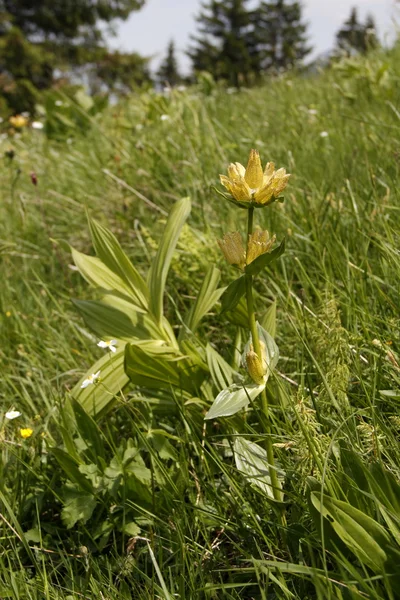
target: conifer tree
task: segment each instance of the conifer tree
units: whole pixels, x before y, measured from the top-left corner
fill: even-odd
[[[251,51],[249,43],[249,34],[252,28],[251,21],[251,13],[248,7],[249,0],[213,0],[202,4],[202,9],[196,20],[199,24],[199,36],[191,36],[195,45],[189,49],[188,54],[191,58],[194,71],[208,70],[216,79],[225,79],[230,85],[239,86],[242,82],[247,83],[254,66],[252,62]]]
[[[133,10],[137,10],[144,4],[144,0],[75,0],[66,2],[62,0],[0,0],[0,95],[3,95],[13,112],[25,110],[32,111],[38,99],[38,91],[47,88],[52,84],[54,68],[63,63],[70,65],[81,65],[88,61],[98,50],[104,55],[103,33],[104,29],[99,27],[99,22],[108,23],[116,19],[126,19]]]
[[[178,65],[175,52],[175,45],[173,39],[169,43],[167,50],[167,54],[165,58],[161,64],[159,69],[157,73],[157,78],[161,85],[165,85],[167,84],[172,87],[177,85],[183,80],[179,72]]]
[[[307,43],[306,31],[307,27],[302,21],[302,8],[300,2],[291,0],[263,0],[253,14],[254,30],[254,52],[259,63],[261,71],[276,70],[285,70],[300,64],[311,50]]]
[[[348,20],[343,25],[336,35],[336,40],[338,49],[348,54],[354,51],[364,54],[369,50],[377,46],[379,42],[377,36],[375,22],[372,16],[368,15],[364,25],[359,21],[358,16],[357,9],[353,6]]]

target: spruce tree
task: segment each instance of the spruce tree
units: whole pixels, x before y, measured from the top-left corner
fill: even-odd
[[[178,65],[175,52],[175,45],[173,39],[169,43],[167,50],[167,54],[165,58],[161,64],[159,69],[157,73],[157,78],[160,84],[164,85],[168,84],[169,86],[173,87],[179,84],[183,80],[179,72]]]
[[[0,92],[4,97],[13,112],[27,110],[32,112],[37,101],[39,91],[52,85],[54,69],[64,63],[70,67],[86,63],[98,50],[104,56],[103,30],[99,26],[99,22],[108,23],[116,19],[126,19],[133,10],[137,10],[144,4],[144,0],[114,0],[110,2],[103,0],[74,0],[66,2],[65,0],[0,0]]]
[[[285,70],[300,64],[311,50],[307,43],[306,24],[302,22],[302,8],[300,2],[289,0],[264,0],[253,13],[254,31],[254,52],[259,62],[261,71],[278,70]]]
[[[357,10],[354,6],[351,10],[349,19],[344,23],[342,27],[338,32],[336,36],[336,40],[338,49],[348,54],[355,51],[364,54],[369,50],[377,46],[379,42],[377,36],[375,22],[372,16],[368,15],[364,24],[359,21]]]
[[[225,79],[230,85],[238,86],[242,83],[248,83],[253,66],[249,38],[251,27],[251,12],[248,8],[248,0],[213,0],[202,4],[202,9],[196,20],[199,24],[199,36],[192,36],[194,46],[187,51],[191,59],[194,71],[200,71],[205,70],[209,72],[217,79]]]

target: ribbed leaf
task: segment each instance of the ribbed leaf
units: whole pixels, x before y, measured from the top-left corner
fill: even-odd
[[[233,384],[233,376],[238,375],[232,367],[227,363],[223,357],[208,344],[206,350],[207,363],[214,383],[218,389],[225,388]]]
[[[146,283],[122,249],[116,237],[107,229],[94,220],[88,217],[88,220],[93,244],[97,257],[112,271],[121,278],[130,290],[132,296],[137,304],[147,310],[148,302],[148,289]]]
[[[264,313],[260,319],[260,325],[270,334],[273,339],[276,335],[276,301],[275,299],[269,307]]]
[[[125,308],[124,313],[110,304],[111,297],[108,298],[109,305],[99,301],[90,301],[72,300],[81,314],[89,328],[101,339],[111,339],[115,338],[119,340],[128,341],[135,339],[158,339],[161,335],[160,329],[155,324],[153,320],[145,314],[136,312],[130,303],[126,302],[123,306],[123,300],[118,299],[116,305]]]
[[[370,567],[376,573],[381,573],[385,572],[385,564],[388,558],[387,550],[390,545],[390,537],[384,528],[376,521],[361,511],[355,508],[346,502],[325,496],[321,497],[320,493],[312,492],[310,496],[312,504],[318,510],[320,514],[327,518],[331,526],[342,541],[355,555],[362,563]]]
[[[163,236],[160,243],[158,250],[151,267],[149,275],[149,291],[150,295],[149,306],[149,310],[154,316],[157,322],[161,323],[163,312],[163,299],[166,281],[172,257],[182,228],[190,213],[191,205],[189,198],[184,198],[175,203],[169,215]]]
[[[235,439],[234,448],[235,463],[238,470],[242,472],[248,483],[252,483],[258,486],[270,499],[274,499],[273,489],[271,485],[269,470],[269,465],[266,450],[243,437],[238,435]],[[283,473],[279,473],[279,483],[283,478]]]
[[[86,412],[92,416],[98,416],[111,408],[116,396],[122,390],[129,380],[124,370],[124,356],[125,344],[121,343],[116,352],[112,355],[108,352],[99,360],[93,365],[89,372],[85,374],[73,389],[71,394],[83,407]],[[92,373],[96,373],[100,371],[100,381],[83,389],[81,387],[82,382]]]
[[[223,288],[217,288],[220,278],[220,270],[214,267],[211,267],[206,275],[195,302],[188,314],[185,320],[187,326],[193,333],[196,330],[201,320],[211,309],[219,299],[223,292]]]
[[[136,299],[129,286],[117,275],[106,266],[99,258],[83,254],[71,247],[71,251],[74,262],[80,273],[90,285],[104,289],[109,291],[116,292],[135,303]],[[137,309],[141,310],[140,305]]]
[[[218,418],[218,417],[231,416],[249,404],[250,400],[254,400],[261,392],[264,389],[265,385],[250,384],[250,385],[243,386],[233,385],[228,388],[221,391],[215,399],[211,407],[205,417],[206,420]]]

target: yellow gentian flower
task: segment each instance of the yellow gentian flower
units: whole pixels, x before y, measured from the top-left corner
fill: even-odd
[[[30,428],[21,428],[20,430],[20,434],[23,439],[26,439],[32,436],[33,432],[34,431]]]
[[[268,230],[256,230],[249,236],[246,259],[246,264],[249,264],[259,256],[269,251],[271,247],[275,242],[276,238],[275,234],[270,238]]]
[[[28,125],[28,119],[22,115],[14,115],[16,116],[11,116],[9,119],[10,124],[17,129],[20,129]]]
[[[260,157],[258,151],[251,149],[246,168],[238,162],[230,164],[228,168],[228,176],[220,175],[221,184],[229,191],[235,203],[243,207],[254,206],[265,206],[275,201],[286,187],[290,175],[282,168],[276,171],[274,163],[268,162],[263,172]]]
[[[229,264],[237,266],[242,270],[246,262],[245,257],[245,250],[243,245],[242,238],[240,232],[236,231],[237,232],[229,233],[225,234],[222,240],[218,240],[219,247],[220,247],[226,259]]]
[[[245,250],[240,232],[234,232],[225,234],[222,240],[217,240],[218,244],[224,255],[228,263],[237,267],[242,270],[259,256],[269,251],[271,247],[275,242],[277,236],[270,237],[268,230],[255,230],[249,237],[247,245],[247,253]]]

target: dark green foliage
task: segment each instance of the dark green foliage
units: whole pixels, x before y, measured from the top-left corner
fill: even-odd
[[[199,35],[192,38],[195,44],[188,52],[193,64],[194,71],[208,71],[217,79],[224,79],[230,84],[236,86],[245,83],[249,83],[249,77],[252,70],[252,63],[248,35],[251,28],[251,14],[248,8],[248,0],[225,0],[221,1],[214,0],[203,4],[201,12],[197,18],[199,25]]]
[[[217,79],[223,79],[232,85],[249,84],[261,73],[272,70],[276,71],[288,69],[301,63],[311,49],[307,44],[306,25],[302,23],[301,5],[298,1],[284,0],[263,1],[255,9],[250,9],[248,0],[214,1],[203,5],[203,10],[198,17],[200,35],[194,39],[196,45],[188,53],[192,60],[194,71],[208,71]]]
[[[158,80],[161,85],[168,85],[173,87],[179,84],[182,80],[179,70],[175,52],[175,45],[172,39],[168,45],[167,54],[165,58],[161,64],[159,69],[157,75]]]
[[[300,2],[289,0],[273,0],[271,1],[263,1],[253,13],[254,27],[254,46],[253,50],[261,71],[278,70],[285,70],[300,64],[312,48],[307,44],[306,25],[302,21],[302,12]]]
[[[351,11],[349,18],[343,25],[336,35],[336,40],[338,49],[347,53],[351,53],[351,51],[356,51],[364,54],[369,50],[375,48],[379,45],[374,18],[369,14],[364,24],[360,22],[358,18],[357,10],[354,6]]]
[[[16,113],[26,110],[32,113],[38,100],[38,91],[49,88],[53,82],[53,73],[56,66],[61,67],[68,65],[69,72],[77,65],[94,62],[95,67],[91,69],[97,78],[104,78],[105,86],[110,90],[130,90],[136,85],[149,80],[147,69],[147,61],[135,54],[110,53],[102,47],[103,34],[98,25],[98,21],[109,22],[115,19],[126,19],[132,11],[140,8],[145,0],[116,0],[112,2],[88,0],[74,0],[66,3],[60,0],[40,0],[33,2],[29,0],[0,0],[0,92],[6,100],[12,112]]]

